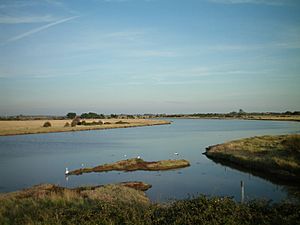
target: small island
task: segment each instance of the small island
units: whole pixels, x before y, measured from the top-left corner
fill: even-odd
[[[123,160],[108,164],[101,165],[91,168],[83,168],[75,170],[68,172],[67,176],[68,175],[79,175],[84,173],[97,172],[104,172],[116,170],[117,171],[131,171],[142,170],[153,171],[168,170],[181,168],[190,166],[190,163],[186,160],[182,159],[176,160],[165,160],[148,162],[138,158],[133,158],[131,159]]]
[[[225,165],[232,166],[230,165],[241,167],[241,168],[262,173],[268,176],[276,177],[277,179],[299,183],[300,181],[300,134],[295,134],[293,135],[265,136],[254,137],[231,141],[223,144],[211,146],[206,149],[205,155],[215,161]]]

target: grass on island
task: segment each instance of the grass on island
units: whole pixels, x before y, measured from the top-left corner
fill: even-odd
[[[41,133],[60,132],[80,131],[85,130],[109,129],[116,128],[122,128],[142,126],[162,125],[171,123],[168,121],[160,120],[138,119],[109,119],[99,120],[89,119],[85,119],[83,125],[78,125],[74,127],[71,126],[72,120],[36,120],[4,121],[0,121],[0,136],[8,135],[31,134]],[[49,124],[45,127],[44,126],[45,124]]]
[[[226,162],[235,164],[244,168],[260,171],[270,175],[277,175],[275,177],[283,180],[300,182],[300,134],[293,134],[295,135],[265,136],[248,138],[232,141],[226,143],[208,147],[205,154],[212,159],[220,160],[226,164]]]
[[[176,160],[165,160],[150,162],[144,161],[143,159],[133,158],[131,159],[130,159],[118,161],[114,163],[101,165],[91,168],[83,168],[75,170],[69,172],[68,175],[79,175],[83,173],[98,172],[104,172],[116,170],[119,171],[128,171],[145,170],[152,171],[167,170],[181,168],[190,166],[190,163],[186,160],[182,159]]]
[[[86,224],[105,224],[165,225],[176,224],[180,225],[184,224],[188,225],[201,224],[205,225],[216,224],[230,224],[234,225],[247,224],[251,224],[255,225],[260,224],[298,224],[300,219],[300,205],[285,203],[271,204],[265,201],[253,201],[242,204],[234,201],[230,198],[224,197],[210,197],[200,196],[189,199],[157,204],[151,203],[144,193],[140,191],[120,185],[106,185],[98,188],[70,189],[60,187],[52,185],[40,185],[26,190],[13,193],[3,194],[0,195],[0,224],[38,224],[42,225],[55,224],[67,225]]]

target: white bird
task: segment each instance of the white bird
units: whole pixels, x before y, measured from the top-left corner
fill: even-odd
[[[142,157],[138,156],[137,155],[137,159],[140,159]]]
[[[124,157],[126,158],[127,156],[125,153]]]
[[[66,175],[70,174],[69,173],[68,167],[67,169],[66,167],[65,174]]]
[[[176,155],[179,155],[179,153],[177,152],[173,153]]]
[[[82,162],[81,166],[83,167],[84,165]]]

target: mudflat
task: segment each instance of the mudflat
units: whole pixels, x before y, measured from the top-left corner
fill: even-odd
[[[0,121],[0,136],[14,135],[43,133],[60,132],[80,131],[87,130],[99,130],[104,129],[123,128],[143,126],[147,126],[160,125],[170,124],[170,121],[160,120],[138,119],[105,119],[101,120],[104,124],[99,125],[99,124],[84,126],[86,125],[78,125],[74,127],[66,126],[65,127],[66,123],[71,124],[72,120],[28,120],[20,121],[16,120],[12,121]],[[88,123],[98,122],[100,119],[86,119],[85,121]],[[50,122],[51,126],[49,127],[42,127],[46,122]]]

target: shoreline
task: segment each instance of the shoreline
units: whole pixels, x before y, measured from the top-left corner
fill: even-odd
[[[300,118],[298,117],[293,118],[283,117],[273,117],[267,118],[269,117],[261,118],[255,118],[231,117],[197,117],[187,116],[184,116],[180,117],[160,117],[160,119],[197,119],[214,120],[239,120],[264,121],[280,121],[285,122],[283,121],[292,122],[300,122]]]
[[[124,128],[128,128],[148,126],[167,125],[171,124],[171,122],[165,120],[143,119],[106,119],[102,121],[111,123],[112,124],[94,125],[90,126],[78,125],[74,127],[64,127],[65,122],[71,123],[71,120],[36,120],[16,121],[18,120],[10,121],[0,121],[0,136],[12,136],[19,135],[38,134],[49,133],[72,132],[82,131],[97,130],[102,130]],[[48,121],[53,125],[50,127],[43,127],[43,124]],[[114,124],[119,121],[122,121],[128,124]],[[91,122],[98,120],[89,119],[84,121]]]

